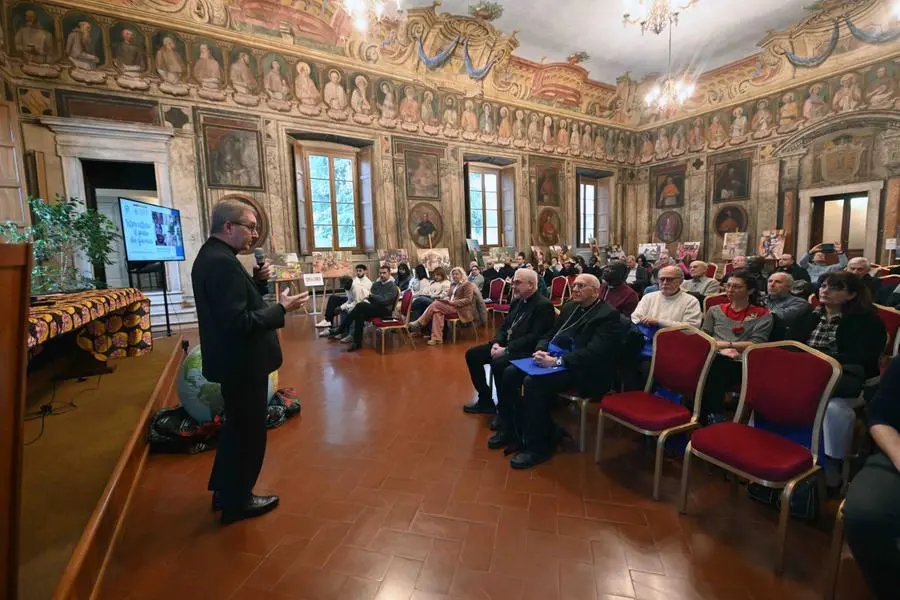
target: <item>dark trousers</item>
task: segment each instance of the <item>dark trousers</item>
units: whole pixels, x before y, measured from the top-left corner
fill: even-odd
[[[724,395],[742,381],[742,363],[721,355],[717,354],[712,362],[704,390],[702,402],[702,410],[703,414],[714,413],[721,413],[724,409]]]
[[[530,376],[514,366],[510,366],[503,373],[500,401],[498,408],[503,426],[508,427],[509,422],[513,424],[513,431],[525,449],[540,454],[553,451],[556,427],[551,414],[551,410],[558,393],[571,387],[573,379],[570,371],[538,376]]]
[[[413,299],[410,311],[410,321],[418,319],[425,311],[430,304],[434,301],[431,297],[425,296],[418,296]]]
[[[491,359],[490,351],[493,341],[489,343],[471,347],[467,351],[465,356],[472,383],[478,395],[478,402],[486,405],[493,404],[490,386],[485,377],[484,366],[490,364],[494,383],[498,391],[497,395],[498,399],[502,398],[501,390],[504,371],[510,368],[515,369],[510,363],[508,357],[502,357],[496,360]]]
[[[219,433],[219,440],[208,488],[218,493],[224,511],[238,510],[246,504],[257,481],[265,456],[267,431],[266,427],[268,374],[252,374],[222,382],[221,391],[224,402],[224,422]]]
[[[900,591],[900,474],[885,453],[878,453],[868,458],[863,468],[851,482],[846,498],[845,511],[845,538],[869,586],[880,600],[895,599]]]
[[[391,308],[369,302],[359,302],[349,314],[348,319],[353,322],[353,343],[360,346],[362,342],[364,324],[366,320],[375,317],[385,318],[391,315]]]
[[[336,294],[329,297],[326,306],[324,313],[324,318],[329,322],[333,322],[334,316],[338,313],[340,306],[346,302],[347,300],[346,296],[342,296]]]

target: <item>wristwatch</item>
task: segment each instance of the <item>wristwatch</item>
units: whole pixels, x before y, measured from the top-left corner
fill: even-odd
[[[557,357],[556,360],[556,367],[560,367],[563,365],[563,361],[562,357]]]

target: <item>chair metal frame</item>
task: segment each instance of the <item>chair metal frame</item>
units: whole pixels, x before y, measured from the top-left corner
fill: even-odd
[[[826,600],[834,600],[836,597],[836,589],[840,574],[840,567],[843,550],[844,536],[844,511],[846,499],[843,499],[838,509],[835,521],[832,538],[827,560],[825,582],[826,587],[824,591]]]
[[[790,500],[797,485],[814,477],[818,478],[819,491],[824,498],[825,494],[824,470],[817,464],[822,425],[826,407],[841,373],[841,366],[835,359],[796,341],[782,341],[756,344],[750,347],[745,351],[742,363],[742,382],[740,398],[733,422],[745,425],[751,415],[743,415],[747,410],[747,399],[749,375],[747,357],[754,352],[771,348],[794,348],[812,355],[828,363],[832,369],[832,373],[821,394],[812,426],[810,452],[812,460],[812,467],[787,480],[779,481],[763,480],[708,455],[693,449],[692,442],[688,442],[684,452],[679,510],[680,514],[686,514],[691,460],[692,456],[719,467],[741,478],[768,488],[781,489],[781,503],[776,543],[775,571],[778,575],[784,571],[784,555],[790,504]]]
[[[570,293],[569,288],[569,282],[567,277],[558,275],[551,280],[551,284],[549,292],[549,298],[552,305],[556,308],[562,307]],[[558,279],[562,279],[564,282],[563,288],[560,295],[557,299],[559,304],[554,304],[554,299],[553,290],[554,284]]]
[[[699,419],[703,394],[707,377],[713,361],[717,352],[717,345],[715,339],[700,330],[690,326],[681,325],[663,328],[654,333],[653,348],[649,377],[643,391],[649,394],[653,388],[655,371],[658,357],[657,352],[657,337],[662,334],[667,334],[678,331],[683,331],[688,334],[700,336],[708,341],[710,349],[699,376],[698,383],[694,396],[693,407],[690,422],[660,430],[650,430],[641,428],[616,416],[604,413],[602,400],[598,416],[594,461],[599,464],[602,446],[604,418],[608,419],[642,435],[657,438],[652,496],[654,500],[658,502],[665,445],[669,437],[674,434],[686,433],[701,426]]]
[[[704,297],[703,306],[703,310],[704,316],[708,310],[714,306],[722,305],[728,303],[727,298],[727,294],[723,292],[722,293],[712,294],[708,295]],[[723,302],[717,302],[714,304],[710,301],[715,298],[715,299],[721,299],[726,300]]]
[[[407,327],[412,306],[413,294],[412,290],[406,290],[401,297],[401,308],[402,306],[403,298],[409,294],[410,298],[406,312],[401,314],[396,324],[392,324],[379,327],[372,325],[373,333],[373,345],[377,351],[378,345],[378,334],[381,333],[381,354],[385,354],[385,341],[387,332],[400,331],[404,333],[412,348],[415,349],[415,345]]]

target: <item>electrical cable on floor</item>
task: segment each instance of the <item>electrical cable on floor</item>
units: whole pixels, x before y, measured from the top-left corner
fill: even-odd
[[[50,401],[41,405],[38,411],[26,414],[24,421],[27,422],[40,419],[41,423],[41,427],[39,432],[35,438],[23,444],[25,447],[35,443],[42,437],[45,427],[45,419],[50,416],[58,416],[66,414],[78,408],[74,401],[76,397],[86,392],[95,391],[99,389],[103,375],[99,374],[96,387],[81,390],[72,395],[68,402],[58,402],[55,400],[59,381],[53,381]],[[55,404],[60,404],[69,408],[59,409],[53,408]]]

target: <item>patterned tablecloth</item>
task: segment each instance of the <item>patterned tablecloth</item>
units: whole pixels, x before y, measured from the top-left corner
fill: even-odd
[[[153,347],[150,327],[150,301],[141,291],[131,288],[126,289],[94,290],[55,295],[46,298],[52,300],[54,304],[31,307],[29,316],[27,346],[32,350],[51,339],[77,330],[77,343],[79,347],[90,353],[98,360],[104,362],[111,358],[138,356],[148,353]]]

